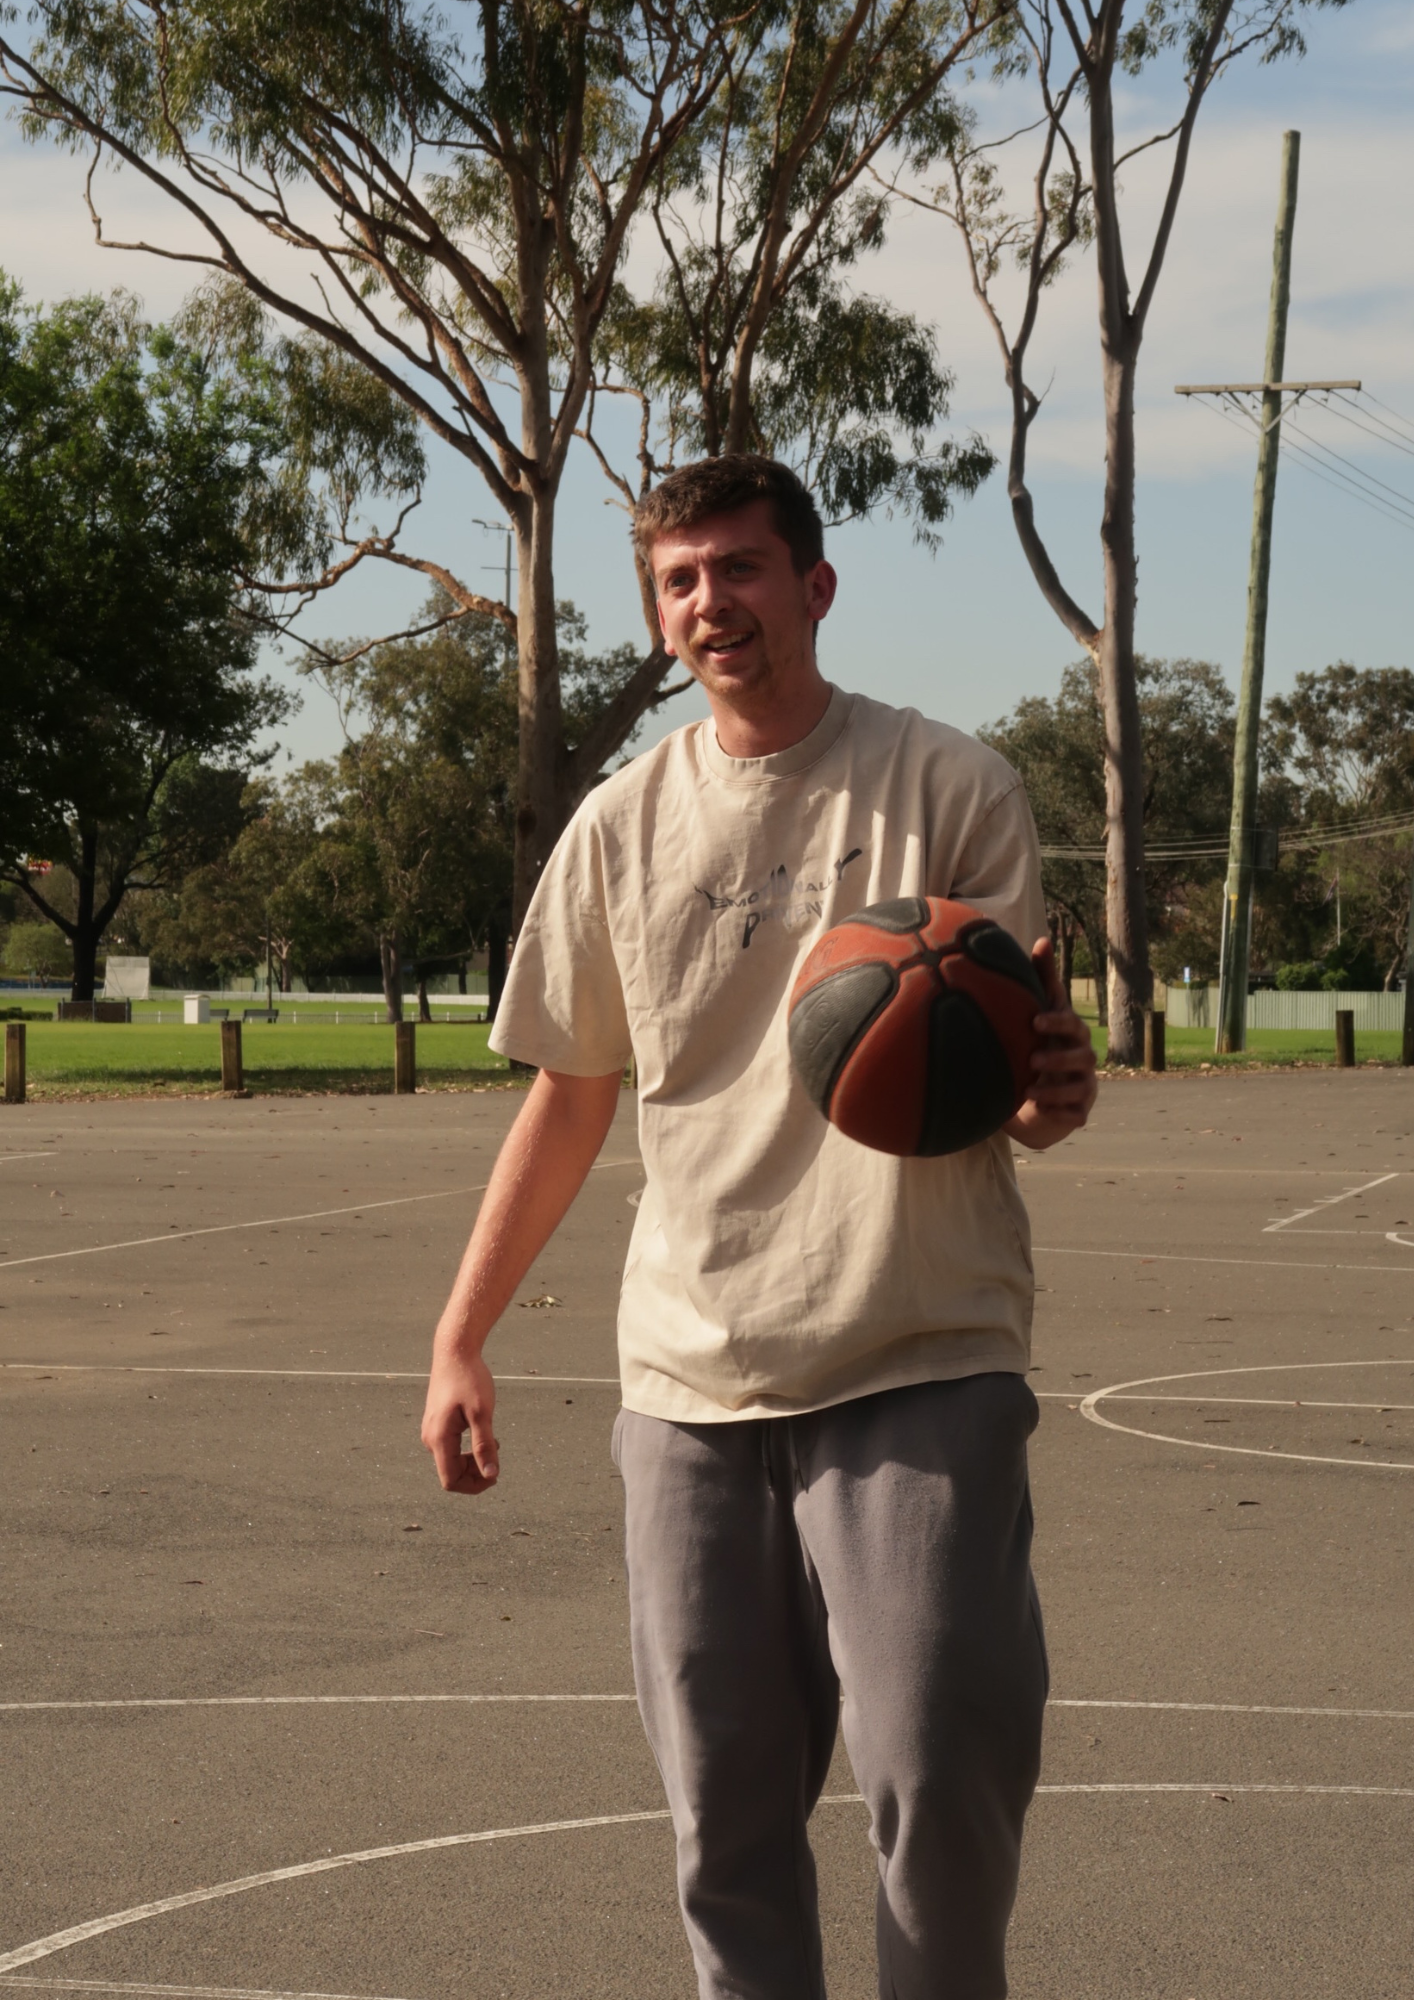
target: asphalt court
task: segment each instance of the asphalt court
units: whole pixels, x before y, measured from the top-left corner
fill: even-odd
[[[479,1996],[690,1996],[659,1783],[631,1701],[617,1483],[606,1447],[614,1410],[613,1299],[640,1178],[629,1095],[588,1187],[496,1334],[503,1482],[478,1502],[440,1495],[416,1436],[426,1344],[516,1094],[24,1106],[0,1120],[0,1468],[6,1529],[0,1665],[0,1983],[24,1991],[448,2000],[473,1985]],[[1105,1082],[1093,1130],[1022,1169],[1037,1246],[1036,1566],[1047,1616],[1054,1694],[1011,1951],[1017,2000],[1409,1995],[1414,1729],[1410,1513],[1414,1489],[1414,1077],[1362,1071]],[[815,1822],[833,2000],[872,1994],[872,1860],[842,1751]]]

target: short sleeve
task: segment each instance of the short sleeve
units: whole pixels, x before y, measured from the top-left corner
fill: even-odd
[[[491,1049],[511,1059],[574,1076],[600,1076],[624,1069],[632,1053],[621,981],[611,938],[600,847],[592,816],[582,807],[562,836],[544,870],[518,936],[490,1040]]]
[[[1028,952],[1049,932],[1042,888],[1039,843],[1023,785],[1019,778],[984,812],[968,834],[958,858],[951,886],[932,892],[945,894],[976,906],[1010,932]]]

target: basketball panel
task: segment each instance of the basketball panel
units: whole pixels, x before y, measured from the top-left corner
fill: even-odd
[[[897,967],[916,955],[918,947],[916,934],[911,932],[893,934],[860,924],[855,917],[822,934],[811,949],[801,967],[792,990],[791,1007],[796,1008],[803,996],[822,982],[852,967],[875,964]]]
[[[930,967],[918,964],[902,974],[896,993],[870,1024],[841,1065],[829,1105],[829,1116],[841,1131],[862,1144],[897,1156],[916,1154],[923,1127],[929,1063],[929,1011],[937,980]]]
[[[794,1004],[787,1024],[790,1056],[802,1083],[815,1105],[828,1116],[838,1073],[857,1041],[896,991],[898,980],[893,967],[876,962],[844,967],[810,988]]]
[[[935,997],[930,1010],[926,1107],[918,1150],[923,1156],[937,1156],[963,1150],[991,1136],[1014,1114],[1018,1101],[1011,1063],[985,1012],[971,994],[948,985]]]
[[[1005,974],[993,971],[967,954],[956,954],[944,960],[939,970],[949,989],[968,994],[987,1018],[1009,1065],[1017,1105],[1034,1079],[1030,1056],[1041,1043],[1033,1024],[1040,1006],[1035,991]]]

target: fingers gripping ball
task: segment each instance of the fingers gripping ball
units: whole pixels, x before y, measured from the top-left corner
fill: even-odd
[[[867,1146],[900,1156],[947,1154],[969,1147],[999,1129],[1018,1109],[1032,1080],[1031,1055],[1040,1043],[1033,1024],[1047,997],[1030,958],[1008,932],[964,902],[908,897],[867,907],[821,936],[804,963],[790,999],[789,1046],[795,1070],[814,1103],[841,1132]]]

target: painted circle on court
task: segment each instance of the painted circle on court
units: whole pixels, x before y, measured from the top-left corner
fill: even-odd
[[[1206,1453],[1215,1452],[1270,1460],[1407,1472],[1414,1472],[1414,1460],[1385,1460],[1366,1457],[1351,1458],[1330,1454],[1294,1452],[1268,1446],[1239,1445],[1167,1434],[1119,1422],[1101,1413],[1099,1404],[1122,1396],[1142,1400],[1144,1391],[1159,1391],[1180,1383],[1200,1382],[1240,1376],[1311,1373],[1316,1371],[1414,1368],[1414,1358],[1397,1356],[1363,1360],[1249,1365],[1190,1371],[1111,1384],[1084,1397],[1079,1405],[1080,1414],[1088,1421],[1107,1430]],[[1298,1399],[1291,1400],[1291,1409],[1304,1407]],[[1219,1397],[1182,1400],[1219,1401]],[[1159,1394],[1151,1400],[1165,1400]]]

